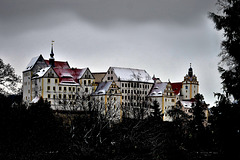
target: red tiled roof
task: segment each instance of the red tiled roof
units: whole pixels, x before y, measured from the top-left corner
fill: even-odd
[[[70,68],[69,64],[67,63],[69,62],[58,61],[54,61],[55,67],[58,68]],[[45,61],[49,67],[49,60],[45,60]]]
[[[182,87],[182,82],[177,82],[175,83],[171,83],[172,88],[176,96],[177,95],[179,94]]]
[[[87,69],[83,69],[69,68],[61,68],[55,67],[53,68],[57,75],[58,75],[60,83],[62,82],[63,83],[79,83],[78,79],[79,80],[82,76],[83,74],[86,70]]]

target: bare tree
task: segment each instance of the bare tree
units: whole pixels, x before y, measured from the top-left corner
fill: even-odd
[[[0,93],[5,93],[12,92],[16,93],[18,91],[17,89],[17,85],[20,83],[21,79],[20,81],[20,76],[16,75],[15,72],[14,68],[9,64],[5,64],[1,58],[0,59]]]

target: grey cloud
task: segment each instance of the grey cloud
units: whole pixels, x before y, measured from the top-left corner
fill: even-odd
[[[2,34],[18,34],[26,30],[37,29],[42,29],[56,26],[64,23],[68,23],[72,16],[76,15],[90,22],[103,27],[106,27],[117,22],[148,23],[155,21],[158,22],[176,22],[176,24],[188,24],[199,23],[201,16],[207,16],[207,12],[212,8],[216,0],[86,0],[43,0],[39,1],[35,0],[30,1],[26,0],[8,1],[10,0],[2,0],[0,7],[0,19]]]

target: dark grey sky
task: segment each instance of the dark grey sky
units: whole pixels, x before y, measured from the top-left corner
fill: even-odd
[[[69,62],[71,66],[80,68],[85,67],[89,67],[92,72],[101,71],[106,71],[109,66],[131,67],[145,69],[152,75],[154,74],[159,77],[163,81],[182,81],[191,63],[195,73],[200,81],[200,92],[204,95],[207,102],[212,104],[215,100],[213,97],[213,92],[219,92],[221,88],[219,74],[217,70],[217,64],[220,60],[217,56],[220,51],[221,34],[216,31],[212,22],[207,16],[208,12],[216,10],[215,4],[217,0],[0,0],[0,54],[4,61],[11,64],[20,76],[23,70],[32,57],[42,54],[45,58],[49,58],[51,40],[55,40],[54,52],[56,60],[65,60]]]

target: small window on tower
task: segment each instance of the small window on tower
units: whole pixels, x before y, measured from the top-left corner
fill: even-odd
[[[185,89],[188,89],[188,86],[185,86]]]

